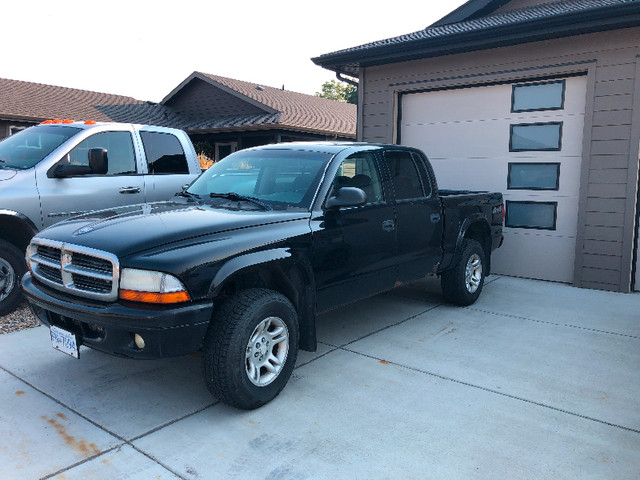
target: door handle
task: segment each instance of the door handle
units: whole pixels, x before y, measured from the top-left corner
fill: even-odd
[[[382,222],[382,230],[386,232],[391,232],[395,230],[395,222],[392,220],[386,220]]]
[[[122,187],[119,189],[119,193],[124,194],[133,194],[140,193],[141,191],[140,187]]]

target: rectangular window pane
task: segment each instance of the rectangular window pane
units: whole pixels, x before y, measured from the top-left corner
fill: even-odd
[[[559,151],[561,147],[562,122],[554,122],[552,123],[518,124],[510,126],[510,152],[523,151]]]
[[[169,133],[141,131],[140,133],[147,159],[150,174],[188,174],[189,171],[186,157],[181,144],[177,137]]]
[[[557,206],[557,202],[546,202],[506,201],[506,213],[505,226],[515,228],[523,228],[552,230],[556,230]]]
[[[508,163],[508,178],[507,183],[508,189],[543,190],[559,190],[559,183],[560,163]]]
[[[396,200],[400,200],[418,198],[423,198],[425,195],[417,169],[410,152],[389,150],[384,152],[384,157],[390,172],[394,189]]]
[[[545,110],[562,109],[564,105],[565,80],[560,81],[519,85],[514,85],[512,89],[512,112],[519,112]]]

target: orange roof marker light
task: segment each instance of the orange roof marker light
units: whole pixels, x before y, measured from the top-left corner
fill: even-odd
[[[54,122],[51,120],[48,120],[44,121],[40,123],[42,125],[47,124],[51,124]]]
[[[65,124],[69,124],[74,123],[74,120],[68,119],[66,119],[61,123]]]
[[[96,123],[96,122],[92,120],[89,120],[84,123],[87,125],[95,125]]]

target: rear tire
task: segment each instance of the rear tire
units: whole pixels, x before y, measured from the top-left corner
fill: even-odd
[[[21,279],[26,271],[26,265],[24,256],[17,247],[6,241],[0,240],[0,316],[5,315],[13,311],[18,305],[22,299],[21,284]]]
[[[447,302],[463,306],[467,306],[473,304],[479,297],[483,287],[485,276],[485,254],[483,249],[478,241],[470,239],[464,239],[462,246],[462,251],[460,259],[457,265],[453,268],[442,273],[441,280],[441,286],[444,298]]]
[[[242,409],[255,409],[267,403],[277,396],[286,384],[294,368],[297,356],[299,336],[297,314],[291,302],[280,293],[266,289],[248,289],[226,299],[214,313],[204,340],[202,362],[205,383],[212,394],[225,404]]]

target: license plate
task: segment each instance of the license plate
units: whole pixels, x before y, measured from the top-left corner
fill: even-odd
[[[52,325],[50,331],[51,340],[53,348],[76,358],[79,358],[79,348],[78,348],[76,336],[72,333]]]

